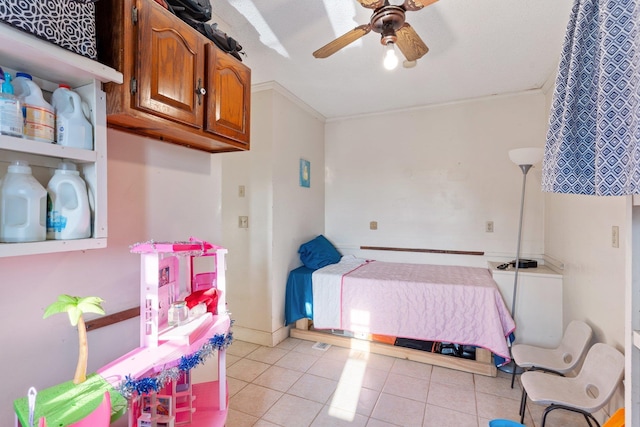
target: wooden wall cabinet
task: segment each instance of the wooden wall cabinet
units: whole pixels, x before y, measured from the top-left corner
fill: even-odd
[[[122,72],[124,77],[124,85],[104,85],[107,96],[107,124],[112,127],[209,152],[222,152],[248,150],[250,139],[250,98],[251,70],[240,61],[217,48],[211,41],[152,0],[102,0],[96,4],[98,55],[100,61]]]

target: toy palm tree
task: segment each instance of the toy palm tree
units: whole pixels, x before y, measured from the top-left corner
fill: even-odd
[[[86,326],[83,317],[83,313],[94,313],[103,315],[106,313],[100,304],[104,301],[98,297],[77,297],[64,294],[58,296],[58,300],[50,305],[45,311],[43,318],[46,318],[53,314],[62,313],[67,312],[70,322],[72,326],[77,326],[79,338],[79,353],[77,366],[73,381],[74,384],[80,384],[86,380],[86,374],[88,358],[88,347]]]

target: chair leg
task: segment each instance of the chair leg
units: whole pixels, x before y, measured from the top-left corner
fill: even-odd
[[[514,388],[514,384],[517,370],[517,363],[516,365],[514,361],[514,367],[512,375],[511,383],[511,387],[512,389]]]
[[[541,427],[545,426],[547,414],[556,409],[562,409],[573,412],[582,414],[590,427],[593,427],[590,420],[594,422],[596,427],[601,427],[599,423],[591,413],[575,408],[562,405],[553,404],[544,409],[543,415],[542,424]]]
[[[522,415],[525,409],[526,405],[526,392],[523,388],[522,392],[520,405],[519,414],[520,415]]]
[[[519,423],[524,424],[524,421],[526,409],[526,404],[527,394],[525,389],[523,388],[521,400],[520,408],[520,412],[521,418]]]

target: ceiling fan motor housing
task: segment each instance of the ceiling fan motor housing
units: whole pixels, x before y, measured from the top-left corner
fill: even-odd
[[[381,42],[384,46],[391,42],[395,43],[397,39],[396,35],[396,31],[404,25],[405,21],[405,11],[401,6],[387,5],[375,11],[371,18],[370,24],[372,31],[381,34]]]
[[[373,13],[368,24],[360,25],[327,44],[314,52],[313,56],[317,58],[326,58],[362,37],[370,32],[381,34],[381,43],[387,47],[392,43],[399,48],[407,61],[415,61],[425,55],[430,50],[417,33],[405,20],[405,12],[419,10],[438,1],[436,0],[406,0],[400,5],[389,4],[389,0],[357,0],[364,8],[373,9]]]

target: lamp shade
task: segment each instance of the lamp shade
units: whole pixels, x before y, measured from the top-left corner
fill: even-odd
[[[510,150],[508,154],[512,162],[519,166],[522,165],[533,165],[540,162],[543,158],[544,152],[542,148],[536,148],[532,147],[530,148],[522,148]]]

